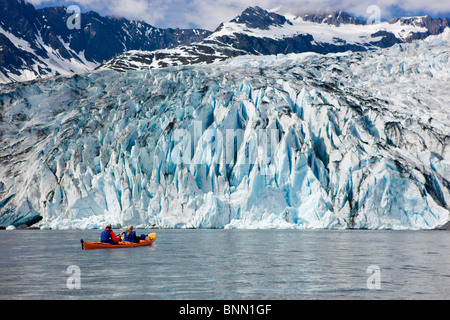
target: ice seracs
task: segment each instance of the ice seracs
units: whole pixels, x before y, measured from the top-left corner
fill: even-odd
[[[87,75],[2,86],[0,98],[0,226],[19,225],[41,216],[39,225],[44,228],[98,228],[106,224],[187,228],[308,228],[431,229],[449,221],[450,132],[448,116],[449,49],[447,31],[440,36],[408,44],[399,44],[379,51],[326,54],[307,53],[272,56],[241,56],[213,64],[176,67],[121,73],[110,70],[100,70]]]

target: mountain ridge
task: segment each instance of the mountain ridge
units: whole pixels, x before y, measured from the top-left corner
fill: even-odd
[[[341,10],[331,12],[311,14],[304,14],[296,16],[284,16],[274,12],[270,12],[259,7],[248,7],[239,15],[228,22],[221,23],[215,31],[203,40],[192,44],[167,50],[158,50],[151,52],[140,51],[126,52],[107,61],[101,68],[109,68],[119,71],[148,69],[199,63],[208,63],[225,60],[231,57],[248,54],[257,55],[266,55],[308,52],[314,52],[323,54],[348,51],[363,51],[389,47],[398,43],[405,43],[442,33],[449,25],[449,19],[433,19],[429,17],[403,18],[396,19],[374,25],[368,25],[364,22],[353,17]]]
[[[296,15],[285,15],[265,10],[258,6],[246,8],[243,12],[228,22],[221,23],[213,32],[200,29],[163,29],[154,27],[142,21],[134,21],[123,18],[103,17],[92,11],[81,14],[81,30],[69,30],[66,25],[67,19],[71,16],[65,7],[55,7],[36,9],[30,4],[22,0],[0,0],[0,83],[23,81],[58,75],[68,75],[89,72],[97,68],[108,68],[120,71],[148,69],[202,63],[211,63],[246,54],[265,55],[308,52],[327,53],[350,51],[363,51],[391,46],[397,43],[409,42],[442,33],[449,25],[449,19],[433,18],[426,16],[420,17],[398,18],[382,23],[377,27],[371,26],[341,10],[303,13]]]

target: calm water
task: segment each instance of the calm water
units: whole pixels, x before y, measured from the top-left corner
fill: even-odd
[[[235,299],[450,299],[450,232],[442,231],[306,231],[284,230],[156,230],[158,238],[154,246],[129,249],[82,251],[79,240],[98,240],[100,231],[15,231],[0,231],[0,299]],[[73,265],[78,266],[80,271],[80,289],[68,289],[67,282],[73,274],[67,274],[67,268]],[[374,265],[379,267],[380,289],[368,289],[367,282],[372,273],[367,273],[367,268]],[[150,230],[138,230],[139,234]]]

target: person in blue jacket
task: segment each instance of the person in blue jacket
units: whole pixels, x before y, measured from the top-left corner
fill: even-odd
[[[130,226],[123,234],[123,241],[133,242],[135,243],[139,243],[140,240],[139,239],[137,236],[135,231],[133,231],[133,226]]]

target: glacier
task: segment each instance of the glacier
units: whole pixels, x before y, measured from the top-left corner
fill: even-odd
[[[19,84],[1,85],[0,93],[0,227],[39,221],[36,225],[44,229],[100,228],[111,222],[115,227],[130,225],[146,228],[293,228],[431,229],[449,222],[450,196],[450,121],[449,105],[450,75],[450,28],[442,34],[418,41],[369,52],[348,52],[324,55],[309,53],[269,56],[242,56],[206,65],[185,66],[121,73],[111,70],[99,70],[88,74],[46,79]]]

